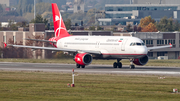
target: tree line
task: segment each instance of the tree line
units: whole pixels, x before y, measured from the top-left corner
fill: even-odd
[[[130,32],[134,31],[137,32],[155,32],[159,31],[163,32],[167,32],[180,31],[180,23],[178,21],[171,18],[164,17],[159,20],[161,21],[155,21],[155,20],[150,17],[152,16],[148,16],[144,18],[143,17],[140,21],[140,24],[136,26],[135,24],[135,26],[127,25],[127,31]]]

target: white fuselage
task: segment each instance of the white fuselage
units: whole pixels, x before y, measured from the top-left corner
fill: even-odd
[[[147,47],[146,47],[141,39],[134,37],[115,36],[114,36],[68,36],[70,37],[65,37],[59,40],[58,39],[57,46],[58,48],[69,49],[86,50],[95,51],[99,51],[102,53],[102,57],[105,58],[116,58],[125,59],[130,58],[134,59],[135,58],[139,58],[144,56],[147,55]]]

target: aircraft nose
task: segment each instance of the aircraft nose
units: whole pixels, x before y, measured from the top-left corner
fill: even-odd
[[[147,47],[143,47],[136,50],[139,51],[139,54],[147,54],[148,52]]]

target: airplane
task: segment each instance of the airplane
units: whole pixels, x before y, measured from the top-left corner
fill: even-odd
[[[48,40],[28,39],[25,40],[48,42],[54,47],[42,47],[34,46],[14,45],[7,45],[5,42],[4,45],[6,46],[21,47],[35,49],[40,49],[56,51],[62,51],[67,52],[74,55],[74,60],[76,63],[76,67],[79,68],[84,68],[91,63],[93,59],[107,59],[107,60],[111,59],[115,59],[118,61],[113,63],[113,67],[116,68],[122,68],[122,64],[120,61],[123,59],[129,59],[130,61],[130,68],[133,69],[135,68],[134,64],[139,65],[141,66],[146,64],[147,63],[149,59],[147,55],[150,50],[172,47],[172,45],[161,46],[151,47],[146,47],[146,46],[142,40],[136,37],[126,36],[74,36],[69,34],[66,28],[61,15],[58,8],[57,4],[53,3],[52,2],[52,7],[53,17],[54,27],[55,37],[53,37]]]

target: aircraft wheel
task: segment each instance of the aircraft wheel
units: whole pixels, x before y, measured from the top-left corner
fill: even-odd
[[[113,67],[116,68],[117,68],[118,64],[115,62],[114,61]]]
[[[134,65],[130,65],[130,69],[135,69],[135,66]]]
[[[76,68],[80,68],[80,65],[78,64],[76,64]]]
[[[120,61],[118,64],[117,62],[118,68],[122,68],[122,63]]]
[[[85,66],[81,66],[81,68],[85,68]]]

